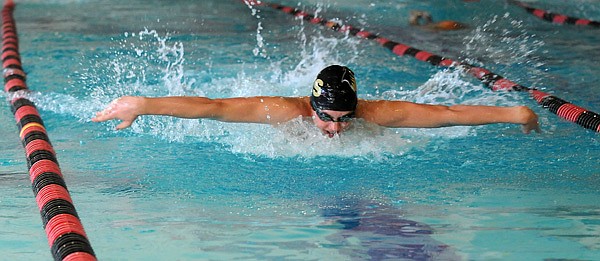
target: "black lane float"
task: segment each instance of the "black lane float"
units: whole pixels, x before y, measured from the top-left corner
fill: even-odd
[[[519,1],[513,0],[509,0],[508,2],[513,4],[522,8],[529,13],[543,20],[557,24],[568,24],[582,26],[588,26],[596,28],[600,28],[600,22],[587,19],[579,18],[565,15],[551,12],[541,9],[533,7],[525,3]]]

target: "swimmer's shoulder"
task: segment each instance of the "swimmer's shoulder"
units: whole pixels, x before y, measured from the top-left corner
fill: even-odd
[[[358,102],[356,112],[356,116],[362,118],[369,118],[370,116],[377,115],[381,113],[387,113],[391,109],[396,109],[401,107],[403,103],[407,103],[403,101],[377,100],[369,100],[359,99]]]
[[[356,118],[361,118],[368,122],[383,126],[392,126],[397,122],[402,120],[406,115],[407,110],[409,110],[414,103],[406,101],[396,100],[365,100],[359,99],[356,114]]]
[[[296,97],[283,97],[279,96],[277,97],[270,97],[269,100],[274,106],[279,108],[281,112],[289,115],[295,117],[300,116],[307,117],[312,115],[312,109],[310,105],[310,100],[308,96]]]
[[[303,96],[299,97],[280,97],[280,98],[284,104],[295,107],[302,110],[312,110],[310,106],[310,98],[307,96]]]

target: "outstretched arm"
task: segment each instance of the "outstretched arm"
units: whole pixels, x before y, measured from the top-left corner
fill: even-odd
[[[240,122],[263,123],[274,124],[287,121],[299,116],[303,116],[303,98],[263,97],[212,99],[204,97],[190,97],[186,96],[176,97],[165,97],[155,98],[126,96],[115,100],[104,110],[96,114],[92,121],[99,122],[116,119],[123,120],[116,128],[121,129],[129,127],[139,115],[163,115],[184,118],[206,118],[229,122]]]
[[[420,104],[410,102],[398,101],[362,101],[359,104],[359,116],[377,124],[388,127],[418,127],[429,128],[464,125],[480,125],[496,123],[508,123],[521,124],[523,128],[523,132],[528,133],[532,131],[540,132],[537,115],[532,110],[525,106],[502,107],[494,106],[470,105],[455,105],[451,106]]]

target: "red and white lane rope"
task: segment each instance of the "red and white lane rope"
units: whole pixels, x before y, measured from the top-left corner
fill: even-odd
[[[564,119],[577,124],[585,128],[600,132],[600,115],[596,113],[575,105],[557,97],[541,91],[518,84],[503,77],[484,68],[457,61],[406,45],[401,43],[395,42],[378,34],[367,31],[360,28],[345,24],[335,21],[322,18],[293,7],[285,6],[274,3],[269,3],[256,0],[241,0],[246,4],[250,6],[264,6],[272,8],[294,16],[314,24],[320,25],[330,29],[358,37],[375,41],[382,46],[388,49],[396,55],[401,56],[407,55],[436,66],[463,68],[471,75],[478,79],[493,91],[517,91],[528,92],[541,105],[553,113]]]
[[[513,0],[509,0],[508,2],[518,6],[524,9],[529,13],[543,20],[557,24],[569,24],[583,26],[588,26],[598,28],[600,28],[600,22],[591,20],[568,16],[561,14],[554,13],[544,10],[532,7],[525,3],[519,1]]]
[[[19,131],[20,138],[25,149],[32,187],[41,216],[51,250],[54,259],[72,261],[76,260],[93,261],[96,257],[81,223],[64,180],[53,148],[41,117],[33,102],[26,98],[20,97],[10,101]],[[12,0],[7,0],[2,10],[2,56],[4,83],[4,90],[9,93],[28,90],[26,83],[26,75],[22,67],[19,53],[18,38],[13,13],[15,5]]]

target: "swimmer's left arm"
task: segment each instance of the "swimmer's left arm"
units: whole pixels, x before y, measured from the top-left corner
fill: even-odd
[[[455,105],[451,106],[422,104],[400,101],[362,101],[359,105],[360,110],[358,115],[366,120],[387,127],[406,127],[431,128],[464,125],[480,125],[496,123],[508,123],[521,124],[523,128],[523,132],[528,133],[532,131],[540,132],[537,115],[532,110],[525,106],[502,107],[496,106],[470,105]]]

